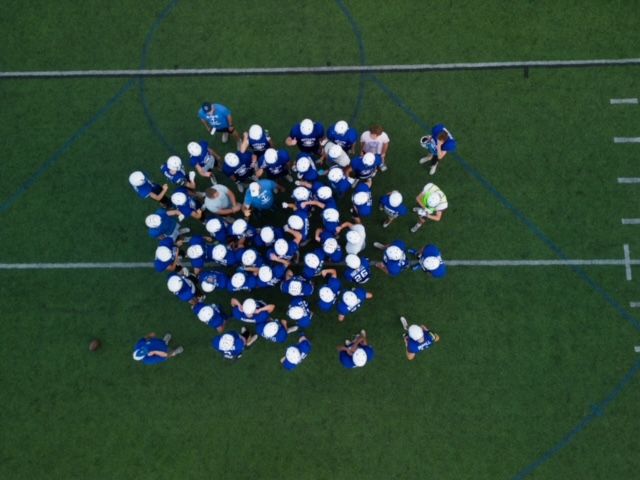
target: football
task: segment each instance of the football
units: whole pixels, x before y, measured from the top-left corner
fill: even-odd
[[[95,351],[100,348],[101,344],[101,342],[97,339],[93,339],[95,340],[92,340],[89,346],[90,351]]]

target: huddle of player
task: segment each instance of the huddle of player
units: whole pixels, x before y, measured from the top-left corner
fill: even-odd
[[[371,262],[360,254],[366,245],[366,233],[362,220],[373,213],[372,180],[378,172],[387,170],[386,155],[390,140],[378,124],[360,136],[344,121],[339,121],[325,132],[322,124],[306,118],[291,129],[286,145],[301,150],[292,162],[288,151],[276,149],[268,130],[254,124],[242,138],[234,131],[238,149],[221,157],[206,141],[188,143],[189,163],[195,170],[187,173],[180,157],[172,156],[160,167],[168,181],[176,187],[168,197],[169,184],[161,186],[142,171],[133,172],[128,180],[141,198],[153,198],[162,207],[145,219],[150,236],[159,240],[154,263],[157,272],[168,272],[167,287],[179,300],[187,302],[198,319],[218,332],[211,345],[227,359],[236,360],[261,337],[268,341],[285,345],[291,333],[310,327],[313,316],[312,305],[326,312],[336,309],[340,321],[357,311],[372,294],[362,287],[371,277]],[[441,278],[446,272],[440,252],[434,245],[428,245],[418,251],[407,249],[403,241],[398,240],[389,245],[373,244],[384,251],[383,261],[374,265],[393,277],[412,266],[407,253],[418,258],[413,268]],[[347,368],[363,367],[374,357],[364,330],[338,348],[340,361]],[[430,182],[416,199],[421,207],[415,209],[422,223],[433,215],[439,218],[447,206],[446,195]],[[402,317],[407,357],[411,359],[440,339],[424,326],[408,325]],[[388,217],[382,226],[387,227],[399,216],[408,214],[401,193],[395,190],[382,195],[378,206]],[[296,344],[287,347],[281,361],[287,371],[296,368],[309,354],[312,345],[301,330]],[[274,319],[275,306],[259,299],[261,289],[278,288],[287,298],[286,318]],[[258,225],[262,211],[279,207],[292,210],[285,225]],[[205,296],[222,290],[247,297],[242,300],[233,296],[230,316],[221,304],[205,302]],[[217,182],[214,169],[222,171],[245,196],[242,208],[231,190]],[[351,197],[350,221],[342,221],[338,201],[349,193]],[[189,218],[198,221],[204,232],[186,237],[191,230],[179,224]],[[204,192],[198,191],[197,176],[209,179],[211,186]],[[238,333],[227,328],[232,318],[243,324]],[[276,195],[287,195],[287,200],[279,205],[273,201]],[[439,140],[434,151],[439,161],[441,157]],[[219,129],[226,144],[229,134]],[[359,137],[360,156],[354,156]],[[311,227],[312,217],[318,225],[314,231]],[[189,259],[191,268],[184,266],[185,258]],[[344,269],[341,280],[337,268]],[[420,143],[426,148],[424,136]]]

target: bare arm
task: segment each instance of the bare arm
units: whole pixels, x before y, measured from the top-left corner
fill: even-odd
[[[168,189],[168,184],[164,184],[162,188],[162,189],[161,193],[157,194],[154,194],[152,191],[149,196],[154,200],[159,201],[164,197]]]

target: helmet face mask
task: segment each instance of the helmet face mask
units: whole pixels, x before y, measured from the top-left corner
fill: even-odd
[[[249,130],[249,138],[255,141],[260,140],[263,134],[263,130],[261,126],[257,125],[252,125]]]
[[[171,202],[176,206],[182,206],[186,204],[188,199],[186,194],[182,192],[176,192],[172,194],[171,198]]]
[[[397,191],[394,191],[390,194],[389,199],[389,203],[392,207],[396,208],[398,207],[402,204],[403,198],[401,193]]]
[[[187,147],[188,152],[191,156],[198,157],[203,154],[202,153],[202,149],[201,145],[196,142],[190,142]]]
[[[354,269],[358,269],[361,265],[361,261],[359,257],[354,254],[350,254],[345,257],[345,262],[349,268]]]
[[[308,119],[304,119],[300,124],[300,130],[303,135],[311,135],[313,131],[314,125],[312,120]]]
[[[225,155],[224,160],[224,161],[229,167],[234,168],[238,166],[240,162],[239,157],[234,153],[230,152]]]
[[[148,216],[147,216],[145,220],[145,223],[148,228],[156,228],[160,226],[162,222],[162,218],[158,215],[156,214],[152,214]]]
[[[337,242],[335,238],[329,238],[324,242],[323,246],[323,250],[327,253],[332,254],[336,251],[338,246]]]
[[[167,162],[167,166],[170,170],[175,171],[180,170],[182,167],[182,163],[181,159],[177,156],[172,156],[168,158]]]
[[[339,135],[343,135],[347,133],[349,127],[346,121],[341,120],[336,123],[334,127],[334,131]]]
[[[291,346],[287,348],[286,353],[286,359],[289,363],[294,364],[299,364],[301,359],[300,351],[295,346]]]
[[[161,246],[156,249],[156,257],[159,261],[164,262],[168,262],[172,259],[173,255],[173,253],[171,249],[165,246]]]
[[[408,330],[408,333],[409,337],[415,341],[419,341],[424,337],[424,333],[422,328],[420,326],[416,325],[411,325]]]
[[[143,173],[139,171],[136,171],[130,174],[129,181],[132,186],[136,187],[140,186],[144,184],[146,179],[144,173]]]
[[[302,292],[302,285],[300,281],[295,280],[290,282],[289,287],[289,294],[293,296],[299,296]]]

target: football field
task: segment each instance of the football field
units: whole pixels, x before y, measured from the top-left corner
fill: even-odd
[[[462,5],[354,0],[219,3],[196,0],[9,2],[0,23],[5,38],[0,49],[0,132],[3,168],[0,178],[1,433],[0,478],[344,479],[430,478],[437,479],[626,479],[639,477],[640,334],[640,13],[635,2],[466,2]],[[383,256],[372,244],[400,239],[415,250],[432,243],[441,249],[448,273],[440,280],[411,269],[392,279],[376,268],[365,288],[374,296],[343,322],[315,307],[312,326],[305,331],[314,349],[302,365],[288,373],[279,362],[287,347],[260,339],[237,363],[226,362],[210,345],[215,333],[167,290],[166,275],[152,268],[157,241],[149,237],[144,220],[158,205],[138,197],[127,181],[131,172],[142,169],[162,185],[161,165],[174,153],[188,162],[187,143],[206,139],[222,155],[236,146],[208,135],[196,114],[203,100],[228,105],[241,132],[256,123],[268,128],[277,147],[298,154],[284,143],[292,126],[308,117],[328,127],[344,119],[360,133],[379,122],[390,137],[388,168],[373,180],[374,202],[394,188],[402,192],[410,212],[385,229],[379,209],[363,221],[368,235],[364,255],[375,262]],[[131,359],[135,342],[149,332],[173,334],[172,346],[183,345],[185,352],[161,365],[146,366]],[[418,139],[442,122],[457,139],[457,150],[446,156],[434,177],[418,160],[426,154]],[[429,181],[445,191],[450,205],[440,222],[429,222],[413,235],[415,197]],[[336,347],[365,328],[376,357],[362,369],[346,370],[339,362]],[[441,341],[409,362],[405,356],[400,315],[439,333]],[[277,305],[274,318],[285,318],[288,298],[273,288],[250,295]],[[251,296],[214,291],[206,297],[230,312],[229,298]],[[288,213],[278,208],[255,223],[284,225]],[[350,195],[340,201],[342,220],[349,220]],[[198,221],[184,220],[194,233],[206,233]],[[234,184],[220,173],[217,177],[240,197]],[[100,338],[103,347],[90,353],[89,342]],[[290,200],[290,188],[276,203]]]

